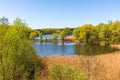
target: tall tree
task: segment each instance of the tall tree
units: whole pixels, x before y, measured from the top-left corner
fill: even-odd
[[[52,39],[56,40],[58,38],[58,34],[57,33],[53,33],[51,37]]]
[[[119,35],[120,31],[120,21],[116,21],[114,22],[110,25],[110,29],[112,32],[110,33],[112,33],[111,37],[111,41],[114,45],[115,44],[120,42],[120,33]]]
[[[29,35],[29,39],[33,39],[33,41],[35,37],[39,36],[39,32],[37,31],[31,31]]]
[[[3,17],[1,18],[0,19],[0,24],[7,24],[8,25],[9,24],[9,20],[7,18]]]
[[[63,41],[64,39],[70,32],[70,28],[64,28],[60,33],[60,37]]]
[[[13,21],[13,25],[18,26],[28,26],[28,24],[24,21],[26,20],[23,20],[18,17]]]
[[[107,24],[99,24],[98,26],[100,31],[99,34],[100,43],[103,45],[109,45],[110,43],[112,33],[111,35],[111,33],[110,26]]]
[[[86,24],[77,28],[73,31],[73,35],[78,39],[81,41],[79,42],[89,43],[94,39],[97,37],[93,34],[96,34],[96,29],[93,25],[89,24]]]
[[[6,30],[4,35],[0,35],[0,36],[4,36],[5,37],[1,38],[0,43],[0,80],[31,80],[35,78],[34,75],[36,70],[37,58],[36,53],[31,44],[27,42],[27,37],[23,37],[28,33],[24,32],[25,29],[22,29],[27,27],[21,27],[23,28],[17,27],[12,26],[7,29],[3,29]]]

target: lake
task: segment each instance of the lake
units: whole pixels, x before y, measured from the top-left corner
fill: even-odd
[[[43,40],[47,38],[47,39],[51,39],[52,34],[46,34],[48,35],[43,35],[42,38]],[[35,40],[40,40],[40,37],[38,36],[39,37],[35,37]],[[59,35],[57,39],[60,39],[60,37]],[[66,37],[70,36],[72,35],[68,35]]]
[[[50,43],[48,42],[44,43],[46,42],[41,43],[37,42],[34,42],[33,45],[35,48],[38,54],[38,55],[42,56],[57,55],[95,55],[108,53],[113,52],[119,49],[112,48],[108,46],[104,47],[105,46],[93,45],[89,45],[79,44],[68,42],[70,43],[63,42],[65,43]]]

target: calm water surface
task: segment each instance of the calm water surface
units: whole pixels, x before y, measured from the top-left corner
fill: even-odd
[[[44,43],[35,42],[37,43],[33,43],[33,45],[40,56],[44,56],[55,55],[94,55],[103,54],[116,51],[118,49],[107,47],[105,47],[97,45],[86,45],[82,44],[70,43],[50,43],[46,42],[48,43],[42,42]]]

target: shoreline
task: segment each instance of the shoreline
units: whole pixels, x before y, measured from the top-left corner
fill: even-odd
[[[69,66],[69,65],[79,70],[82,70],[86,72],[86,70],[90,69],[89,70],[91,71],[89,72],[93,74],[91,75],[90,76],[91,80],[94,80],[94,76],[96,76],[96,78],[100,80],[100,79],[105,78],[107,80],[119,80],[120,78],[119,79],[120,65],[120,51],[117,51],[113,52],[109,54],[110,53],[106,54],[102,54],[94,56],[77,55],[63,55],[65,56],[59,55],[53,55],[49,56],[39,57],[39,62],[42,67],[40,68],[42,69],[40,73],[42,74],[39,75],[39,79],[41,79],[48,80],[49,74],[48,69],[50,65],[57,66],[55,65],[60,65],[64,64]],[[119,48],[120,50],[120,44],[116,44],[118,45],[111,45],[111,47],[115,48]],[[97,72],[97,76],[96,74]]]

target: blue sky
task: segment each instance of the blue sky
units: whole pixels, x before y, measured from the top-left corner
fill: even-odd
[[[81,26],[81,25],[90,23],[94,25],[95,25],[101,22],[107,23],[108,20],[114,20],[112,21],[119,20],[120,20],[120,0],[0,0],[0,17],[2,17],[4,16],[8,18],[11,23],[16,17],[20,17],[21,19],[25,19],[26,23],[28,23],[29,26],[34,29],[46,28],[50,27],[57,28],[70,27],[74,27]]]

